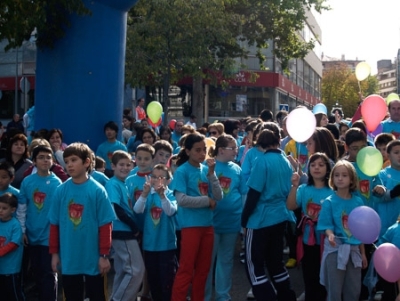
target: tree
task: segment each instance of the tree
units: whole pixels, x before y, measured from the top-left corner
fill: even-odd
[[[7,39],[8,43],[5,50],[21,46],[24,41],[30,37],[36,27],[38,34],[36,42],[39,48],[46,47],[52,47],[55,40],[61,38],[64,34],[64,29],[70,25],[68,15],[72,13],[82,14],[86,14],[90,13],[81,0],[38,0],[34,1],[14,0],[4,0],[0,2],[0,40]]]
[[[328,110],[338,103],[342,106],[345,117],[352,117],[358,106],[360,99],[359,93],[360,89],[364,97],[375,93],[378,91],[378,79],[374,76],[370,76],[365,80],[359,83],[353,71],[344,62],[339,64],[335,65],[324,71],[322,79],[322,102],[327,106]]]
[[[227,0],[151,0],[139,2],[130,12],[127,46],[126,79],[132,86],[163,86],[166,92],[170,84],[190,75],[194,80],[193,90],[198,92],[193,95],[193,113],[197,116],[203,116],[202,78],[211,78],[215,84],[222,77],[233,76],[238,67],[234,58],[246,57],[248,51],[245,45],[255,46],[260,50],[269,46],[266,41],[273,41],[273,51],[277,57],[281,59],[284,68],[289,59],[303,57],[313,48],[314,41],[304,42],[297,33],[304,25],[306,17],[306,10],[312,6],[319,11],[325,8],[322,1],[316,0]],[[164,92],[164,113],[168,107],[168,93]],[[260,66],[264,63],[264,58],[259,51]]]

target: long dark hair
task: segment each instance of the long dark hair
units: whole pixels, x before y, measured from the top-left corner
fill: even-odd
[[[323,159],[321,160],[325,163],[326,169],[326,174],[324,178],[324,183],[326,187],[329,187],[329,179],[331,171],[331,164],[328,157],[325,153],[319,152],[317,152],[313,154],[309,157],[308,168],[308,173],[307,171],[308,179],[307,185],[315,185],[315,183],[313,177],[311,176],[310,169],[310,165],[315,161],[318,159]]]
[[[186,152],[186,150],[191,150],[194,144],[199,142],[204,141],[205,137],[204,135],[197,133],[191,133],[193,134],[188,134],[185,139],[184,144],[178,155],[178,159],[177,160],[176,165],[179,166],[183,164],[187,161],[188,161],[189,157]]]

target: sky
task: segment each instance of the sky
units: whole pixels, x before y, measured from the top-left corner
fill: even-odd
[[[345,59],[352,60],[358,59],[366,61],[371,67],[372,75],[377,74],[377,61],[383,59],[389,59],[393,61],[400,46],[400,0],[381,0],[377,1],[369,0],[327,0],[327,4],[331,7],[331,11],[323,11],[321,15],[317,16],[317,20],[320,25],[322,32],[322,51],[325,57],[328,56],[334,58],[341,59],[342,55],[345,55]]]

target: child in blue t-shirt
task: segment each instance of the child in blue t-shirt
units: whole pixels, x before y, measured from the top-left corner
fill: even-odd
[[[207,163],[208,167],[202,164],[206,158],[207,149],[204,135],[193,133],[187,135],[184,145],[179,154],[177,164],[179,166],[175,173],[171,186],[173,190],[179,206],[178,212],[181,229],[181,249],[179,267],[174,283],[172,293],[172,300],[176,301],[185,300],[187,295],[190,283],[192,283],[191,300],[204,300],[205,289],[205,285],[211,262],[213,241],[214,239],[212,223],[213,215],[212,211],[216,205],[216,201],[222,199],[223,195],[218,179],[215,173],[215,159],[207,159]]]
[[[332,170],[329,182],[330,186],[335,192],[323,202],[318,221],[317,230],[325,233],[323,257],[321,262],[320,281],[325,287],[327,291],[327,301],[334,301],[341,300],[343,295],[343,300],[358,300],[361,290],[361,268],[366,268],[368,264],[363,244],[353,236],[348,227],[348,218],[352,210],[359,206],[364,206],[362,199],[355,194],[357,188],[358,182],[356,171],[351,163],[342,159],[336,163]]]
[[[89,174],[92,178],[98,182],[103,186],[105,187],[109,179],[104,173],[105,167],[104,167],[103,171],[98,171],[96,167],[97,161],[106,163],[105,162],[102,158],[98,157],[95,156],[94,152],[91,152],[92,157],[91,166],[91,171]]]
[[[224,194],[221,202],[218,202],[216,207],[213,212],[214,242],[211,267],[214,267],[214,262],[216,262],[215,269],[211,268],[208,275],[206,286],[206,293],[205,300],[210,300],[212,293],[212,280],[215,272],[215,300],[230,300],[231,297],[229,293],[232,285],[232,271],[233,267],[235,246],[240,230],[240,219],[242,211],[242,197],[247,191],[246,183],[243,179],[241,168],[233,162],[237,154],[238,150],[235,139],[230,135],[222,134],[216,141],[215,148],[212,153],[216,161],[215,171]]]
[[[23,251],[23,246],[22,229],[20,224],[17,219],[13,217],[18,205],[18,199],[12,194],[8,192],[0,196],[0,291],[2,300],[13,301],[24,301],[25,299],[22,289],[20,275]]]
[[[106,286],[104,277],[110,268],[109,255],[111,244],[112,221],[115,220],[115,215],[107,194],[103,186],[89,176],[91,165],[91,150],[85,143],[73,143],[64,150],[63,155],[67,172],[71,177],[56,189],[52,206],[49,213],[50,228],[49,251],[52,256],[52,268],[54,272],[62,271],[63,289],[66,300],[82,300],[85,291],[87,299],[104,301],[108,298],[105,291]]]
[[[20,195],[21,203],[26,205],[26,212],[21,213],[18,217],[24,230],[24,241],[28,248],[28,252],[32,271],[37,285],[40,300],[53,300],[57,299],[57,274],[52,270],[51,261],[51,256],[49,252],[49,238],[50,224],[47,217],[53,202],[54,193],[56,189],[62,182],[50,169],[53,164],[53,153],[51,147],[40,145],[33,149],[32,159],[37,171],[37,172],[28,176],[22,181],[20,189]]]
[[[0,195],[4,195],[3,194],[8,192],[16,196],[18,200],[18,207],[16,211],[12,216],[17,217],[20,211],[24,211],[26,206],[27,205],[21,204],[21,203],[19,195],[20,194],[19,189],[13,187],[11,184],[13,182],[15,173],[14,167],[9,163],[7,162],[4,162],[0,163]]]
[[[147,278],[149,283],[152,299],[155,301],[166,301],[171,299],[172,287],[177,267],[176,262],[176,241],[174,216],[177,210],[177,206],[175,198],[167,186],[171,180],[171,174],[169,168],[163,164],[159,164],[154,167],[150,176],[146,176],[146,181],[143,187],[143,192],[135,204],[134,211],[138,214],[143,214],[144,218],[143,243],[144,256],[147,273]]]
[[[320,284],[319,277],[320,271],[321,245],[320,247],[321,240],[320,235],[316,231],[317,224],[322,202],[333,193],[328,183],[331,170],[331,166],[329,158],[323,153],[318,152],[310,156],[308,163],[308,182],[299,186],[300,180],[299,174],[296,171],[291,178],[292,186],[286,202],[286,205],[289,210],[301,209],[301,218],[297,227],[301,229],[301,233],[298,237],[297,249],[296,253],[297,257],[297,262],[302,262],[302,268],[305,287],[305,301],[326,301],[326,289]]]
[[[137,239],[140,233],[139,228],[137,227],[133,213],[133,208],[132,199],[125,181],[129,174],[132,164],[130,155],[124,151],[114,151],[112,158],[112,168],[114,172],[114,176],[110,179],[106,185],[106,190],[116,213],[117,219],[113,221],[112,242],[114,253],[114,266],[115,274],[111,300],[134,300],[140,287],[144,274],[144,265],[139,245]]]

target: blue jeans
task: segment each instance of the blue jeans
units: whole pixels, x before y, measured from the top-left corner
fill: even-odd
[[[232,272],[234,261],[234,254],[236,242],[238,237],[238,232],[236,233],[214,233],[214,243],[211,268],[207,278],[205,296],[205,301],[211,300],[212,290],[212,281],[214,273],[214,262],[215,264],[215,301],[224,301],[232,299],[229,294],[232,284]]]

